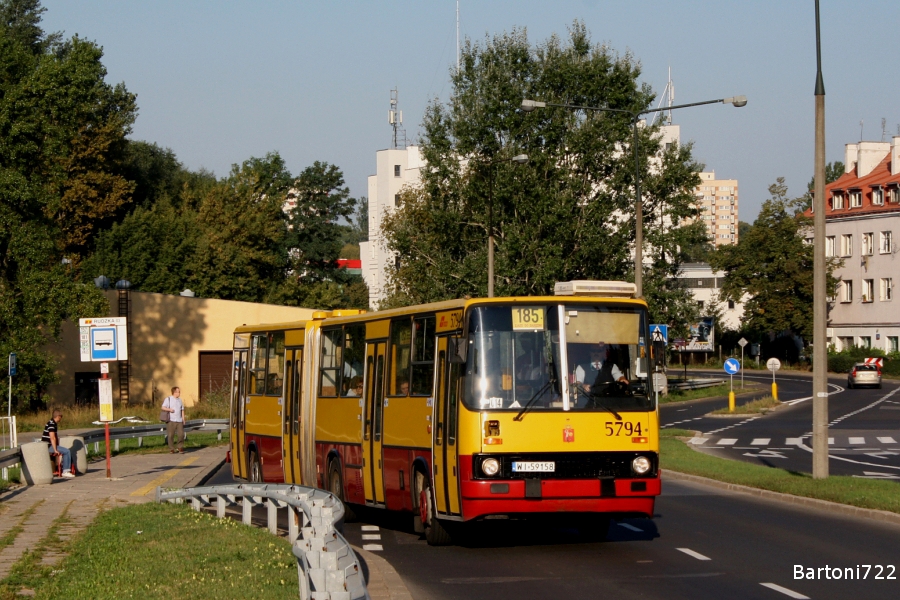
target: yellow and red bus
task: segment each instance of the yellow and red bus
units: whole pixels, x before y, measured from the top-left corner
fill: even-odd
[[[634,284],[615,282],[570,282],[558,284],[556,296],[457,300],[376,312],[344,311],[322,312],[301,323],[241,327],[235,333],[235,366],[232,421],[232,462],[235,476],[260,481],[285,481],[329,489],[350,506],[361,505],[413,513],[417,529],[433,544],[449,542],[448,524],[501,515],[568,514],[601,525],[610,516],[635,515],[652,516],[656,496],[660,493],[658,415],[650,376],[651,352],[646,302],[634,298]]]

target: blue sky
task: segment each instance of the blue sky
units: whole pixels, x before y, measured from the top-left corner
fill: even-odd
[[[391,143],[387,116],[390,90],[397,86],[408,137],[416,138],[427,102],[450,95],[449,70],[456,61],[456,1],[304,2],[45,0],[44,29],[79,35],[103,45],[110,83],[122,82],[137,95],[140,113],[132,136],[171,148],[185,165],[225,175],[232,164],[277,150],[295,174],[317,159],[339,165],[354,196],[366,194],[366,177],[375,171],[375,152]],[[695,141],[695,157],[721,178],[739,179],[741,220],[753,221],[775,177],[784,176],[793,195],[801,194],[813,171],[814,5],[812,0],[700,1],[499,0],[460,1],[461,36],[475,39],[524,26],[533,43],[565,32],[574,19],[583,20],[597,43],[606,42],[619,53],[631,52],[643,65],[642,79],[661,95],[671,66],[677,104],[743,94],[750,100],[746,108],[715,105],[675,111],[673,120],[682,127],[682,141]],[[886,118],[887,140],[898,133],[896,26],[900,21],[900,2],[875,0],[860,3],[821,1],[824,77],[826,89],[826,160],[843,160],[844,143],[859,141],[861,120],[864,140],[882,139],[881,118]]]

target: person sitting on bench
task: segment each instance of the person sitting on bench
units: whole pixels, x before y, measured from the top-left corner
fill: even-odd
[[[53,410],[52,417],[45,426],[41,440],[49,444],[48,450],[51,456],[57,456],[61,457],[62,463],[62,471],[61,476],[64,478],[73,478],[74,474],[71,471],[71,454],[68,448],[59,445],[58,428],[58,424],[61,420],[62,416],[61,410]]]

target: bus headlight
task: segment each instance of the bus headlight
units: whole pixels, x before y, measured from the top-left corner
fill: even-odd
[[[635,473],[639,475],[646,474],[650,469],[652,465],[650,460],[646,457],[642,456],[637,456],[632,462],[632,468]]]
[[[485,476],[492,476],[496,475],[499,471],[500,467],[499,462],[496,458],[489,458],[484,460],[481,464],[481,469]]]

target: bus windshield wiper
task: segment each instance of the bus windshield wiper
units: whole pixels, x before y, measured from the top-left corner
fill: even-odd
[[[621,421],[622,419],[621,415],[615,410],[599,401],[599,394],[589,394],[584,391],[584,389],[579,386],[577,388],[579,393],[585,396],[590,402],[599,407],[613,414],[617,420]]]
[[[521,421],[525,412],[527,412],[531,407],[544,392],[551,386],[553,380],[548,380],[542,387],[538,389],[535,393],[526,403],[518,414],[514,417],[514,421]]]

